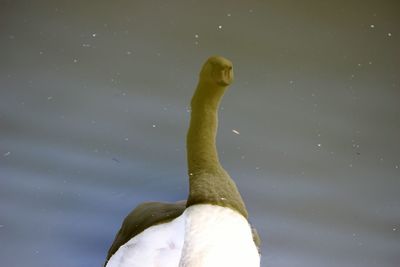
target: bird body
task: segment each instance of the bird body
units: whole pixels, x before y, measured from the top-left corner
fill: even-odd
[[[234,267],[252,267],[259,266],[260,259],[257,248],[253,240],[250,226],[245,218],[231,209],[209,204],[201,204],[188,207],[181,215],[169,222],[151,226],[122,245],[109,261],[107,267],[211,267],[229,266]]]
[[[141,204],[126,217],[109,251],[105,265],[107,267],[219,267],[223,266],[238,267],[260,267],[259,247],[261,243],[256,231],[252,229],[247,219],[248,215],[245,205],[233,180],[220,164],[215,142],[218,123],[218,107],[227,87],[231,84],[233,77],[232,62],[222,57],[210,57],[201,69],[199,82],[191,102],[191,119],[187,137],[187,148],[189,187],[189,195],[187,200],[174,203],[149,202]]]

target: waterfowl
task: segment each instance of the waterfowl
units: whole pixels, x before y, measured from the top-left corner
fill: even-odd
[[[225,58],[218,56],[213,56],[206,61],[201,70],[198,84],[191,101],[191,116],[189,129],[187,135],[187,154],[189,185],[189,194],[187,200],[172,203],[148,202],[139,205],[126,217],[109,250],[104,267],[111,267],[237,267],[253,267],[260,266],[260,257],[259,252],[260,240],[258,234],[250,225],[248,221],[248,212],[234,181],[220,164],[216,147],[216,140],[219,104],[226,90],[233,80],[233,70],[232,63]]]

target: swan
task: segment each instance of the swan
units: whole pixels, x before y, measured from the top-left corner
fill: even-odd
[[[256,231],[248,222],[248,213],[235,183],[220,164],[216,147],[216,138],[218,119],[218,108],[221,100],[226,90],[233,80],[233,66],[229,60],[220,56],[212,56],[204,64],[200,72],[199,81],[191,102],[191,116],[189,129],[187,135],[187,153],[189,185],[189,194],[187,200],[172,203],[150,202],[143,203],[138,206],[126,217],[109,250],[104,266],[109,267],[255,267],[260,265],[260,239]]]

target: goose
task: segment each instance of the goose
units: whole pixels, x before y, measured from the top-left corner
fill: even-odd
[[[190,124],[186,139],[189,186],[189,194],[187,200],[179,201],[174,203],[148,202],[140,204],[125,218],[109,250],[104,266],[109,267],[255,267],[260,267],[260,239],[256,230],[248,223],[248,212],[235,183],[220,163],[216,146],[216,140],[219,104],[226,90],[233,80],[233,70],[232,63],[226,58],[219,56],[211,56],[204,64],[200,72],[198,84],[191,101],[191,113]]]

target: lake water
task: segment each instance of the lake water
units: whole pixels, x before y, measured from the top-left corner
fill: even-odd
[[[125,215],[139,203],[145,201],[174,201],[187,198],[185,137],[189,119],[188,105],[196,84],[198,71],[208,56],[220,53],[234,62],[236,80],[226,95],[221,106],[218,145],[221,161],[237,183],[249,210],[251,223],[257,228],[262,240],[262,266],[277,267],[374,267],[398,267],[400,260],[400,132],[399,45],[396,9],[398,5],[394,2],[386,7],[367,5],[359,12],[355,3],[343,7],[332,3],[325,6],[316,1],[309,10],[297,4],[251,2],[232,5],[217,4],[207,13],[211,5],[194,1],[183,4],[153,1],[149,4],[125,4],[99,3],[95,8],[88,4],[72,4],[62,1],[40,4],[6,1],[2,10],[0,81],[0,265],[10,267],[33,266],[84,267],[101,265]]]

